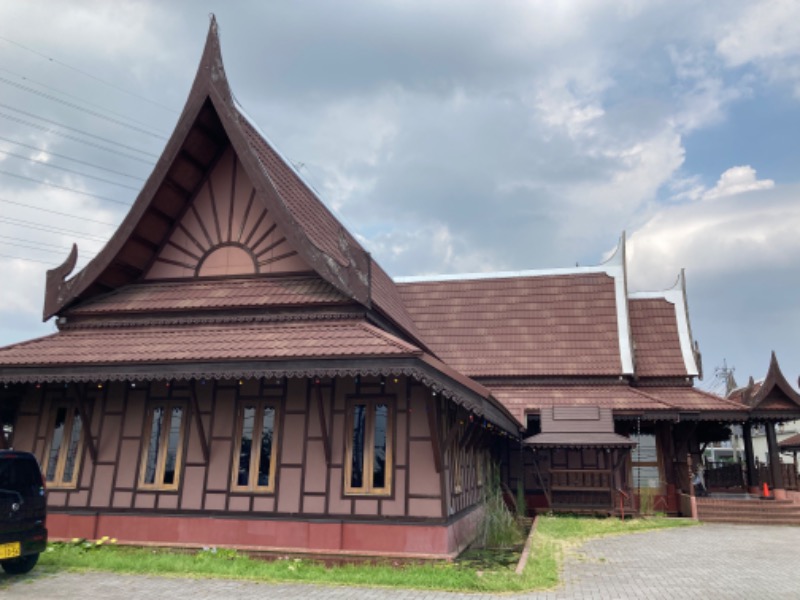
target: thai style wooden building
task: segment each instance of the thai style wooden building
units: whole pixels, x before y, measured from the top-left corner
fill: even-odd
[[[12,446],[37,454],[47,480],[52,538],[112,536],[126,543],[188,546],[222,545],[265,551],[443,557],[458,554],[474,537],[491,468],[499,464],[508,489],[523,485],[530,508],[606,511],[635,507],[636,492],[649,488],[667,513],[681,512],[681,493],[691,492],[689,461],[703,442],[725,436],[726,424],[800,417],[800,403],[775,375],[773,387],[738,400],[703,393],[692,386],[701,373],[699,353],[691,335],[683,276],[674,289],[657,293],[628,292],[624,236],[614,257],[600,266],[547,271],[391,279],[337,220],[233,100],[224,69],[214,20],[187,103],[157,165],[122,224],[101,252],[75,275],[77,247],[62,266],[48,272],[43,318],[55,317],[58,333],[0,349],[0,415],[13,425]]]

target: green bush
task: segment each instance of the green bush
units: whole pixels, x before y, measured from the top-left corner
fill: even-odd
[[[515,518],[509,510],[505,502],[500,481],[499,469],[493,468],[489,480],[489,484],[484,491],[484,512],[482,520],[479,526],[476,543],[479,547],[490,548],[506,548],[521,544],[523,537]]]

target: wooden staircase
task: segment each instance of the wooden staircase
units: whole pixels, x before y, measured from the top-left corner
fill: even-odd
[[[717,497],[705,498],[697,497],[698,520],[702,522],[710,522],[740,524],[776,525],[795,525],[800,526],[800,505],[790,500],[762,500],[755,496],[724,498]]]

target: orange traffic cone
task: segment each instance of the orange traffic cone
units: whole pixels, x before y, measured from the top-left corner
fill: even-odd
[[[763,484],[763,497],[765,498],[769,498],[770,496],[768,485],[765,481]]]

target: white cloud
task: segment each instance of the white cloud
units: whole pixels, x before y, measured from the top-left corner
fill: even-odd
[[[774,181],[769,179],[759,180],[757,178],[755,169],[748,165],[744,165],[731,168],[722,173],[714,188],[709,189],[702,194],[702,200],[711,200],[757,190],[761,190],[772,189],[775,185]]]
[[[758,189],[733,195],[725,203],[705,202],[665,207],[629,236],[630,273],[633,285],[638,289],[659,289],[667,287],[671,278],[683,267],[688,268],[691,274],[702,277],[725,274],[729,275],[732,289],[746,285],[745,273],[754,271],[795,270],[800,261],[800,237],[796,235],[800,227],[800,185]]]
[[[739,14],[737,19],[723,26],[716,45],[717,51],[731,66],[740,66],[748,62],[800,56],[800,4],[793,0],[769,0],[762,2],[753,2]]]

